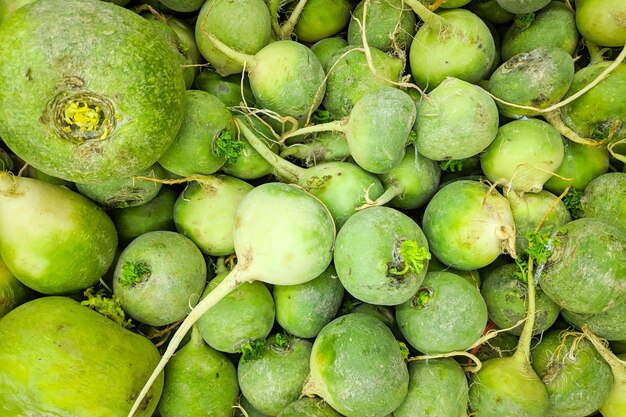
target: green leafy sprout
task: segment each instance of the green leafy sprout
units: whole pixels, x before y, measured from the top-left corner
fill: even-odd
[[[316,124],[325,123],[333,121],[333,118],[328,110],[318,109],[312,114],[312,121]]]
[[[402,356],[406,362],[409,358],[410,352],[406,344],[402,342],[398,342],[398,343]]]
[[[417,274],[421,273],[424,267],[425,261],[430,260],[431,256],[430,252],[424,247],[420,247],[418,243],[414,240],[406,240],[401,243],[399,251],[400,253],[400,258],[403,268],[399,271],[397,266],[394,266],[389,269],[390,274],[402,276],[410,272]]]
[[[520,29],[518,30],[522,31],[526,29],[531,26],[531,25],[535,20],[535,14],[536,13],[532,12],[530,13],[519,15],[517,15],[514,21],[515,28]]]
[[[424,307],[428,304],[432,297],[432,289],[423,287],[418,290],[418,292],[412,297],[412,303],[413,307],[420,308]]]
[[[217,138],[215,142],[215,154],[218,156],[224,156],[228,163],[234,163],[241,154],[244,144],[243,142],[237,140],[233,140],[232,133],[227,130],[223,130]]]
[[[445,161],[441,161],[439,164],[441,170],[454,173],[455,172],[460,172],[463,168],[463,160],[447,160]]]
[[[563,202],[570,213],[574,219],[578,219],[584,216],[584,206],[581,200],[582,195],[583,197],[583,192],[575,189],[571,188],[568,192],[563,198]]]
[[[550,257],[554,248],[560,246],[560,240],[556,237],[552,237],[550,232],[530,232],[525,235],[528,241],[528,247],[525,256],[521,256],[515,261],[519,269],[515,272],[515,276],[522,281],[528,283],[528,259],[533,258],[536,264],[539,265],[544,264]]]
[[[241,358],[241,363],[245,363],[259,358],[261,355],[265,347],[265,340],[252,340],[248,342],[248,343],[241,347],[240,351],[242,355]]]
[[[124,328],[128,329],[133,327],[131,320],[126,318],[125,313],[121,306],[119,298],[114,295],[110,298],[106,296],[107,293],[103,288],[94,293],[94,288],[90,288],[85,290],[83,294],[87,299],[81,302],[81,305],[86,306],[92,309],[113,321]]]
[[[281,333],[277,333],[275,336],[274,340],[272,343],[273,347],[280,349],[286,349],[290,347],[289,339],[287,336]]]
[[[124,287],[133,286],[143,281],[144,278],[150,275],[151,271],[148,265],[145,261],[135,262],[131,262],[127,261],[123,263],[121,275],[118,279],[118,282]]]

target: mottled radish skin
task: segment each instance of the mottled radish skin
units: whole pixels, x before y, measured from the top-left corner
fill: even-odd
[[[458,362],[451,358],[442,358],[423,361],[414,361],[409,363],[409,388],[407,396],[403,402],[393,413],[393,417],[412,417],[418,415],[422,417],[466,417],[468,404],[468,384],[466,376]]]
[[[241,409],[237,408],[234,411],[234,416],[237,417],[268,417],[268,416],[255,409],[243,395],[241,395],[239,403],[240,407],[244,409],[246,413],[245,415]]]
[[[246,76],[243,80],[243,91],[241,83],[242,79],[242,74],[234,74],[229,76],[223,77],[212,70],[208,69],[204,69],[201,73],[196,76],[194,82],[194,87],[211,94],[218,98],[228,107],[238,106],[245,99],[248,105],[254,105],[254,97],[249,85],[249,80]]]
[[[319,60],[323,67],[325,71],[328,71],[328,62],[334,53],[340,49],[345,48],[348,44],[346,40],[340,37],[329,37],[321,40],[317,42],[310,47]]]
[[[145,20],[131,11],[104,1],[46,0],[33,3],[16,11],[10,20],[0,27],[0,37],[3,47],[0,59],[0,135],[13,152],[35,167],[51,175],[72,181],[87,183],[114,180],[132,175],[152,165],[171,143],[181,125],[185,109],[184,98],[185,86],[181,66],[176,54]],[[62,116],[73,104],[81,106],[87,105],[99,119],[88,123],[89,130],[80,130],[77,124],[69,124]]]
[[[199,181],[191,182],[181,193],[174,204],[173,218],[178,231],[193,241],[204,254],[215,256],[225,256],[234,253],[234,247],[232,235],[236,209],[243,198],[253,187],[249,184],[236,178],[225,175],[214,175]]]
[[[482,362],[495,358],[508,357],[512,355],[515,351],[518,340],[515,336],[509,333],[499,333],[499,334],[485,343],[481,344],[478,350],[475,354],[478,359]]]
[[[276,285],[273,289],[273,295],[276,313],[276,320],[286,332],[300,338],[313,338],[336,316],[341,304],[344,293],[344,289],[336,274],[335,268],[331,264],[326,271],[316,278],[306,283],[290,286]]]
[[[623,261],[623,256],[626,251],[626,233],[623,229],[611,222],[594,218],[586,218],[573,221],[560,228],[555,237],[561,241],[560,245],[555,247],[546,264],[539,282],[540,286],[547,295],[563,308],[581,314],[594,314],[604,312],[622,302],[626,296],[626,265]]]
[[[419,351],[428,354],[434,354],[465,350],[472,346],[482,334],[488,319],[487,307],[478,288],[461,277],[449,272],[442,271],[428,273],[419,290],[411,299],[396,307],[396,318],[403,335],[409,343]]]
[[[510,12],[516,14],[524,14],[533,12],[537,11],[541,9],[551,2],[550,0],[497,0],[497,2],[501,7]]]
[[[28,4],[32,3],[37,0],[0,0],[0,25],[7,21],[12,14],[19,8]]]
[[[614,222],[626,230],[626,173],[612,172],[598,176],[588,184],[581,199],[581,203],[583,207],[584,217],[598,218]]]
[[[546,386],[550,404],[545,416],[554,417],[583,417],[593,414],[606,400],[613,382],[611,369],[589,341],[583,338],[574,345],[575,336],[568,336],[564,340],[560,330],[553,330],[543,335],[542,340],[531,350],[532,365],[535,370]],[[563,345],[560,352],[558,350],[560,345]]]
[[[509,188],[522,192],[537,192],[542,190],[544,184],[560,166],[564,156],[564,147],[562,138],[558,131],[549,124],[539,119],[522,119],[512,121],[500,127],[496,137],[480,157],[481,166],[484,173],[491,182],[500,181],[504,188]]]
[[[336,318],[322,330],[314,342],[310,362],[311,373],[302,393],[306,395],[316,394],[329,403],[335,410],[348,417],[375,417],[384,416],[394,410],[402,403],[408,391],[409,378],[407,366],[404,361],[398,343],[389,329],[378,318],[358,313],[353,313]]]
[[[113,292],[119,299],[122,306],[129,316],[143,323],[155,326],[160,326],[170,324],[185,317],[191,308],[197,304],[205,284],[206,276],[206,264],[201,252],[191,240],[178,233],[169,231],[154,231],[142,235],[130,243],[120,255],[113,276]],[[143,264],[149,271],[139,276],[137,281],[128,283],[127,263],[135,265]]]
[[[428,272],[434,272],[443,271],[452,273],[459,276],[463,278],[473,285],[480,289],[482,280],[480,274],[478,270],[470,270],[468,271],[455,269],[443,264],[437,258],[433,257],[429,261]]]
[[[233,61],[215,48],[211,40],[207,37],[206,32],[218,38],[221,42],[238,51],[247,54],[255,54],[270,42],[271,20],[269,11],[264,0],[237,0],[233,1],[219,0],[208,0],[203,5],[198,15],[195,28],[195,34],[197,45],[202,55],[215,69],[217,73],[223,76],[243,73],[243,63]]]
[[[294,29],[295,34],[299,42],[306,43],[312,43],[333,36],[339,32],[345,27],[349,20],[353,7],[352,0],[309,0],[305,5]]]
[[[452,159],[464,159],[479,154],[494,140],[498,131],[499,116],[497,107],[493,99],[481,88],[457,78],[447,78],[428,95],[428,99],[421,101],[418,107],[416,126],[417,137],[416,144],[418,151],[427,158],[437,161]]]
[[[305,397],[293,402],[283,409],[276,417],[341,417],[341,415],[334,410],[327,403],[320,399],[314,398],[307,398]]]
[[[173,10],[179,12],[185,12],[183,13],[198,11],[202,6],[205,0],[158,0],[163,4]]]
[[[180,349],[166,367],[163,391],[158,406],[158,411],[161,417],[204,417],[208,415],[215,417],[231,417],[234,405],[236,404],[239,392],[236,369],[232,362],[223,354],[206,345],[198,333],[193,333],[190,341]]]
[[[416,17],[411,8],[407,6],[400,0],[374,0],[368,2],[368,12],[365,21],[365,32],[368,45],[384,52],[391,52],[398,49],[406,51],[411,43],[416,31]],[[362,46],[361,25],[364,21],[364,1],[361,1],[354,10],[349,24],[347,38],[350,45]]]
[[[112,321],[71,299],[65,297],[51,296],[37,299],[16,308],[0,321],[0,391],[0,412],[3,416],[14,417],[26,415],[92,417],[97,416],[126,417],[145,380],[159,360],[159,352],[148,339],[123,328]],[[152,416],[161,395],[163,377],[159,376],[136,415],[140,417]]]
[[[502,253],[506,251],[514,252],[514,241],[515,237],[513,216],[507,200],[494,190],[489,190],[489,186],[479,182],[470,180],[459,180],[446,185],[435,194],[426,207],[424,214],[422,226],[432,252],[442,263],[461,270],[471,270],[481,268],[491,263]]]
[[[275,417],[287,406],[300,397],[303,385],[309,373],[310,359],[312,343],[307,340],[288,337],[288,347],[279,347],[274,344],[274,337],[270,336],[266,341],[266,345],[259,357],[245,361],[240,359],[238,367],[238,380],[242,393],[255,408],[264,413]]]
[[[334,252],[334,263],[340,280],[345,289],[354,297],[366,303],[384,305],[395,305],[403,303],[416,293],[426,274],[429,260],[423,259],[423,269],[419,271],[410,270],[401,275],[393,273],[393,268],[400,271],[407,266],[407,261],[400,252],[400,245],[406,241],[415,241],[419,247],[428,250],[428,243],[420,227],[411,218],[397,210],[387,207],[372,207],[356,213],[349,218],[337,234]]]
[[[103,210],[85,197],[68,189],[33,179],[13,176],[5,172],[0,172],[0,254],[9,269],[22,283],[36,291],[46,294],[70,294],[87,288],[96,284],[112,263],[117,245],[117,235],[113,223]]]
[[[587,40],[601,46],[614,47],[622,47],[626,42],[626,4],[620,0],[576,0],[576,26],[583,37]]]
[[[573,313],[567,310],[562,310],[562,316],[568,323],[580,330],[586,325],[591,332],[600,337],[610,341],[626,341],[626,302],[622,302],[604,312],[596,314],[589,315]]]
[[[474,0],[467,5],[467,9],[471,11],[485,21],[487,21],[497,25],[502,25],[510,23],[515,18],[514,14],[505,10],[498,4],[496,0]]]
[[[504,34],[501,51],[503,60],[507,60],[516,55],[540,47],[557,47],[574,56],[579,35],[576,26],[574,12],[567,7],[563,2],[552,0],[549,4],[532,16],[519,16]]]

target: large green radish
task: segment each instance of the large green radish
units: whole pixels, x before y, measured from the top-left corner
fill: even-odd
[[[0,135],[12,150],[31,165],[51,175],[76,182],[88,183],[114,180],[132,175],[152,165],[171,143],[181,125],[185,109],[184,98],[185,86],[182,69],[177,54],[147,21],[131,11],[107,2],[91,0],[42,0],[21,8],[0,29],[0,42],[3,46],[0,56]]]
[[[13,176],[6,172],[0,172],[0,254],[10,271],[25,285],[43,294],[68,294],[80,291],[96,284],[112,264],[117,244],[117,235],[113,223],[103,210],[85,197],[66,188],[33,179]]]
[[[383,322],[372,316],[359,313],[351,313],[335,319],[322,330],[314,341],[310,365],[311,373],[302,393],[306,395],[318,395],[331,405],[336,410],[348,417],[378,417],[387,415],[400,406],[408,391],[409,374],[397,341]]]
[[[31,301],[17,308],[0,320],[0,414],[5,417],[36,416],[57,416],[90,417],[98,416],[119,417],[126,416],[145,379],[159,360],[159,353],[153,344],[143,336],[128,331],[112,321],[67,297],[49,296]],[[141,403],[137,416],[151,417],[161,396],[163,377],[159,376],[149,394]]]
[[[620,225],[626,230],[626,173],[612,172],[598,176],[588,184],[581,199],[584,213],[583,217],[593,217],[613,221]]]
[[[222,282],[208,296],[201,300],[182,323],[170,341],[162,358],[137,398],[129,416],[133,416],[152,385],[175,352],[185,335],[199,318],[222,298],[242,283],[256,280],[276,285],[294,285],[309,281],[320,275],[328,266],[332,259],[332,250],[335,234],[335,228],[332,218],[322,203],[298,187],[280,183],[266,183],[256,187],[245,196],[237,209],[233,231],[234,245],[238,263]]]
[[[562,310],[562,316],[567,322],[579,330],[583,330],[585,327],[598,336],[611,341],[626,341],[626,303],[622,302],[606,311],[601,313],[591,315],[574,313],[567,310]]]
[[[306,43],[312,43],[333,36],[342,30],[347,24],[354,6],[352,0],[308,0],[304,6],[297,22],[294,27],[294,32],[299,42]]]
[[[624,18],[626,15],[626,5],[623,1],[617,0],[576,0],[576,26],[583,37],[587,40],[601,46],[614,47],[620,47],[626,44],[626,24]]]

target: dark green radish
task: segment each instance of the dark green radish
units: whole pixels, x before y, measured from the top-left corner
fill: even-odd
[[[554,195],[547,191],[543,190],[536,193],[519,193],[513,190],[509,190],[506,194],[506,197],[509,202],[512,212],[516,229],[516,251],[521,254],[525,252],[528,247],[528,241],[527,237],[528,233],[533,232],[538,224],[542,223],[541,232],[551,232],[571,221],[572,218],[565,204]]]
[[[316,398],[312,398],[304,397],[293,402],[283,409],[276,417],[341,417],[341,415],[337,412],[323,400]]]
[[[542,190],[543,185],[559,167],[564,157],[564,147],[562,138],[558,131],[549,124],[539,119],[523,119],[512,121],[500,127],[494,141],[489,145],[481,156],[481,166],[484,173],[491,182],[498,183],[504,187],[523,192],[537,192]]]
[[[127,177],[151,166],[172,142],[181,124],[185,110],[184,97],[185,86],[180,63],[176,54],[146,21],[131,11],[107,2],[90,0],[46,0],[33,3],[16,11],[10,20],[0,26],[0,41],[3,45],[0,61],[0,135],[11,150],[31,165],[51,175],[71,181],[86,183],[108,181]]]
[[[124,247],[130,243],[134,239],[147,232],[160,230],[167,231],[176,231],[173,219],[173,210],[177,195],[175,191],[168,186],[163,186],[155,198],[140,206],[115,209],[108,211],[117,231],[120,246]]]
[[[270,416],[276,416],[287,406],[300,397],[305,380],[309,373],[310,360],[312,345],[310,341],[277,333],[268,337],[264,348],[256,357],[248,359],[242,357],[239,362],[238,369],[238,379],[241,390],[246,399],[258,410]]]
[[[191,308],[197,304],[205,284],[207,271],[205,261],[200,251],[191,240],[176,232],[164,231],[154,231],[141,235],[127,246],[118,259],[113,278],[113,291],[120,301],[123,308],[132,318],[148,325],[159,326],[170,324],[185,317]]]
[[[0,322],[0,410],[3,416],[64,416],[87,417],[101,416],[122,417],[126,416],[137,393],[159,359],[159,352],[147,338],[127,330],[105,317],[67,297],[49,296],[30,301],[7,314]],[[140,417],[149,417],[153,415],[160,397],[164,378],[160,375],[136,415]]]
[[[245,196],[237,209],[233,232],[234,248],[239,261],[234,268],[208,296],[201,300],[182,323],[170,341],[162,358],[137,398],[129,416],[133,416],[150,388],[178,347],[186,334],[200,317],[226,295],[242,283],[256,280],[275,285],[294,285],[309,281],[320,275],[331,263],[335,229],[332,218],[323,204],[300,188],[291,185],[278,183],[266,183],[256,187]]]
[[[321,200],[327,207],[337,226],[341,227],[346,220],[356,212],[356,208],[364,203],[367,197],[376,198],[383,193],[382,185],[376,176],[364,170],[357,165],[347,162],[329,162],[305,169],[290,163],[274,154],[252,130],[246,121],[236,120],[237,125],[250,144],[273,166],[276,174],[284,181],[297,184]]]
[[[212,37],[218,38],[221,42],[238,51],[245,54],[255,54],[269,43],[271,31],[271,21],[270,14],[264,0],[237,0],[233,1],[219,0],[208,0],[203,5],[198,15],[195,27],[195,34],[197,45],[202,55],[213,67],[217,73],[223,76],[243,73],[243,63],[225,54],[214,45]]]
[[[405,154],[401,162],[396,167],[392,168],[389,172],[379,175],[382,183],[385,188],[385,192],[374,201],[366,203],[366,206],[370,206],[387,205],[395,208],[407,210],[416,209],[427,203],[436,191],[440,181],[441,171],[437,163],[421,155],[416,149],[415,145],[409,145]]]
[[[192,12],[199,10],[202,6],[205,0],[158,0],[164,5],[169,8],[177,12],[181,12],[185,13]]]
[[[233,140],[235,132],[231,114],[222,101],[209,93],[198,90],[188,90],[186,94],[187,100],[187,109],[182,126],[171,146],[159,157],[159,164],[172,173],[182,176],[188,176],[196,174],[212,174],[220,169],[227,159],[236,156],[237,147]]]
[[[607,398],[613,382],[611,369],[594,347],[582,334],[555,330],[545,334],[531,352],[533,367],[546,386],[550,404],[546,416],[572,417],[583,417],[591,415],[600,408]]]
[[[403,73],[405,64],[402,60],[394,58],[375,48],[370,48],[372,66],[376,73],[370,67],[365,53],[362,49],[348,46],[336,51],[329,59],[325,67],[327,73],[326,92],[322,104],[334,119],[340,119],[350,114],[355,103],[364,95],[369,92],[386,86],[390,86],[399,81]]]
[[[241,144],[236,156],[226,161],[221,170],[227,174],[245,180],[251,180],[260,178],[272,174],[274,169],[270,163],[256,151],[254,147],[250,145],[244,135],[240,135],[237,142]],[[261,138],[265,144],[273,153],[277,152],[279,147],[273,131],[264,121],[253,117],[248,119],[254,126],[256,134]],[[246,116],[236,116],[237,119],[243,120]]]
[[[197,324],[199,332],[208,345],[221,352],[232,353],[240,352],[242,348],[252,341],[264,340],[270,333],[275,320],[275,308],[271,293],[263,283],[258,281],[244,283],[235,289],[202,315]],[[217,276],[209,282],[202,296],[207,297],[225,278],[229,272],[225,267],[222,260],[218,260],[216,272]]]
[[[280,156],[284,158],[290,157],[303,160],[304,165],[310,167],[325,162],[338,161],[342,161],[348,158],[350,154],[345,135],[340,132],[330,132],[319,132],[311,139],[302,143],[295,143],[290,145],[280,152]]]
[[[488,28],[480,18],[468,10],[462,9],[456,9],[444,10],[438,13],[432,12],[417,0],[404,0],[424,22],[417,32],[411,45],[409,56],[411,72],[416,83],[422,88],[432,89],[436,87],[448,77],[454,77],[470,83],[476,83],[486,76],[492,65],[496,55],[494,40]]]
[[[33,297],[35,293],[19,281],[11,272],[7,267],[1,257],[0,260],[0,319],[16,307]]]
[[[304,6],[297,22],[294,27],[294,32],[299,42],[308,43],[316,42],[334,35],[341,31],[348,23],[353,6],[352,0],[308,0]]]
[[[594,314],[606,311],[622,302],[626,296],[626,265],[623,261],[623,256],[626,251],[626,231],[612,222],[594,218],[585,218],[572,221],[559,229],[554,238],[559,240],[560,244],[556,246],[543,271],[540,282],[541,287],[546,294],[564,309],[583,314]]]
[[[497,0],[497,2],[501,7],[510,12],[516,14],[525,14],[537,11],[541,9],[551,2],[548,0]]]
[[[228,107],[232,107],[239,106],[244,100],[250,105],[254,105],[254,97],[250,88],[248,78],[243,77],[239,74],[230,75],[225,77],[221,76],[212,70],[205,69],[195,77],[194,84],[195,88],[211,94],[217,97]]]
[[[561,164],[555,173],[561,177],[553,176],[545,183],[543,188],[557,194],[562,194],[570,183],[568,179],[572,179],[571,186],[574,190],[583,191],[590,182],[595,178],[607,172],[609,168],[609,153],[607,149],[602,147],[592,147],[564,139],[564,157]]]
[[[446,353],[465,350],[471,347],[481,336],[487,323],[488,317],[487,307],[477,287],[463,278],[450,272],[441,271],[428,273],[419,290],[406,302],[396,307],[396,318],[403,335],[410,344],[419,351],[428,354]]]
[[[464,159],[479,154],[494,140],[498,131],[499,116],[497,107],[494,101],[484,89],[460,79],[451,77],[446,79],[429,93],[419,104],[416,122],[417,139],[416,144],[418,151],[427,158],[434,160]]]
[[[605,341],[601,340],[592,333],[586,330],[585,335],[593,344],[597,351],[610,366],[613,377],[613,383],[610,389],[608,397],[602,405],[599,410],[603,417],[622,417],[626,411],[626,354],[619,354],[619,357],[609,349]]]
[[[418,415],[422,417],[466,417],[468,404],[468,383],[464,372],[458,362],[451,358],[442,358],[423,361],[413,361],[408,364],[409,376],[409,387],[407,396],[403,402],[393,413],[393,417],[412,417]]]
[[[590,182],[585,189],[581,201],[584,213],[584,217],[600,218],[609,221],[613,221],[620,225],[626,230],[626,173],[614,172],[610,172],[599,176]]]
[[[83,195],[105,208],[122,208],[139,206],[148,202],[157,196],[162,186],[159,182],[146,179],[137,179],[132,177],[113,181],[94,184],[76,184],[77,190]],[[159,164],[154,164],[153,166],[138,173],[138,176],[148,177],[158,179],[165,177],[165,172]]]
[[[402,0],[364,0],[359,3],[354,10],[349,24],[347,38],[350,45],[362,46],[362,26],[364,25],[368,45],[384,52],[394,52],[406,51],[411,43],[416,31],[416,18],[411,8],[405,5]],[[368,14],[364,15],[366,2]]]
[[[518,340],[515,336],[509,333],[498,333],[496,336],[481,344],[474,353],[477,358],[482,362],[495,358],[507,357],[512,355],[515,351]]]
[[[356,302],[357,305],[344,312],[345,314],[350,313],[368,314],[382,321],[392,332],[396,339],[402,340],[403,336],[398,326],[396,321],[394,308],[391,306],[375,305],[366,303]],[[340,311],[340,316],[342,312]]]
[[[350,154],[356,163],[368,172],[380,174],[388,172],[400,163],[405,154],[405,150],[416,116],[417,111],[414,102],[408,94],[396,88],[390,87],[383,87],[365,93],[354,105],[348,118],[302,128],[283,136],[283,140],[295,136],[324,131],[344,132]]]
[[[480,274],[478,270],[470,270],[468,271],[455,269],[443,264],[435,257],[430,258],[428,268],[428,272],[434,272],[443,271],[453,273],[465,279],[473,285],[480,289],[482,282]]]
[[[314,44],[310,47],[319,60],[325,70],[328,71],[328,62],[335,52],[346,47],[348,44],[346,40],[342,38],[337,36],[338,37],[331,37],[320,40]]]
[[[249,184],[236,178],[225,175],[217,175],[213,176],[206,176],[191,183],[181,192],[174,206],[173,217],[177,230],[184,235],[192,240],[204,254],[215,256],[225,256],[234,253],[232,232],[236,209],[243,198],[253,187]]]
[[[498,328],[503,329],[512,327],[525,318],[528,304],[528,289],[524,272],[517,264],[508,264],[498,268],[486,276],[481,287],[481,293],[485,301],[488,310],[489,318]],[[560,307],[539,289],[536,292],[536,311],[533,335],[542,333],[550,328],[559,317]],[[521,325],[508,331],[513,334],[519,336],[522,331]]]
[[[336,410],[347,417],[375,417],[384,416],[396,409],[402,402],[408,393],[409,375],[398,343],[389,329],[378,319],[369,315],[358,313],[351,313],[335,319],[320,332],[313,345],[310,366],[311,371],[310,376],[303,390],[303,395],[317,395],[325,400]]]
[[[491,75],[488,85],[488,90],[496,97],[506,102],[522,106],[530,106],[541,109],[549,107],[557,103],[567,92],[573,80],[575,70],[573,57],[565,50],[555,47],[539,47],[513,56],[506,61]],[[536,116],[538,111],[523,109],[497,102],[500,113],[504,116],[511,118],[519,118],[523,116]]]
[[[567,310],[562,310],[562,316],[568,323],[580,330],[587,326],[589,330],[598,336],[611,341],[626,341],[626,302],[622,302],[602,313],[587,315],[574,313]]]
[[[515,255],[515,228],[512,213],[507,200],[495,190],[480,182],[471,180],[459,180],[447,184],[436,193],[426,207],[423,220],[423,229],[429,243],[430,251],[443,263],[457,269],[466,270],[478,269],[490,264],[502,253],[510,253]]]
[[[18,9],[28,4],[32,3],[37,0],[0,0],[0,25],[7,21],[12,14]]]
[[[231,417],[234,405],[236,404],[239,392],[236,369],[232,362],[223,354],[206,345],[195,326],[191,335],[191,340],[180,349],[165,368],[165,374],[163,390],[158,406],[158,411],[161,417],[204,417],[208,415],[215,417]]]
[[[117,235],[113,223],[103,210],[85,197],[68,189],[34,179],[14,176],[6,172],[0,172],[0,256],[17,279],[30,288],[45,294],[70,294],[87,288],[96,284],[112,263],[117,245]]]
[[[581,35],[588,41],[601,46],[614,47],[620,47],[626,45],[626,24],[624,16],[626,16],[626,4],[619,0],[576,0],[576,25]]]
[[[509,23],[515,18],[514,14],[503,9],[497,2],[497,0],[473,0],[468,4],[466,8],[474,13],[482,19],[497,25],[504,25]]]
[[[287,333],[302,338],[315,338],[321,329],[337,315],[344,295],[344,289],[336,274],[335,268],[331,265],[326,271],[316,278],[303,284],[289,286],[277,285],[273,287],[273,295],[277,322]]]
[[[183,20],[171,15],[165,15],[165,23],[174,30],[178,37],[180,42],[180,47],[185,55],[189,57],[191,64],[189,72],[191,72],[195,77],[199,72],[201,64],[206,63],[198,48],[195,37],[195,28]]]
[[[579,36],[576,26],[574,13],[565,3],[558,1],[552,1],[546,6],[537,12],[516,16],[514,21],[504,35],[501,49],[502,59],[506,61],[515,55],[540,47],[558,47],[573,56],[575,52]]]
[[[334,264],[343,287],[354,297],[363,302],[380,305],[395,305],[403,303],[415,294],[425,277],[430,256],[427,240],[418,224],[405,214],[388,207],[373,207],[358,212],[350,217],[338,232],[334,250]]]

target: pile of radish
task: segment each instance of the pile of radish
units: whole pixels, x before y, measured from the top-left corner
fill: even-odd
[[[617,0],[0,0],[0,417],[550,417],[626,417],[626,1]]]

